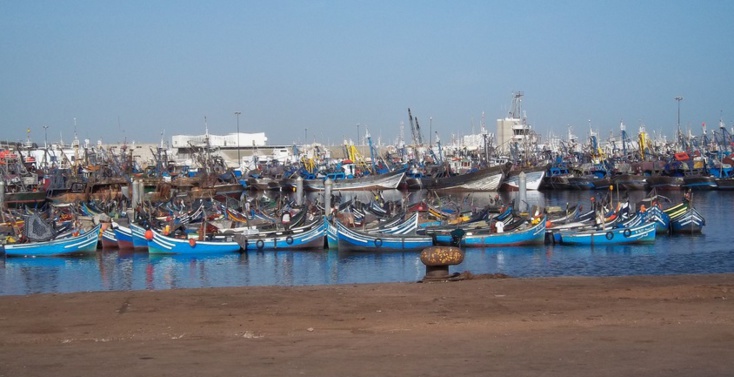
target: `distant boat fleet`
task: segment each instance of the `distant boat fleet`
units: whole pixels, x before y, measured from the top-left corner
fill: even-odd
[[[683,190],[689,197],[694,190],[734,190],[734,161],[731,157],[734,141],[722,121],[718,130],[698,136],[678,134],[673,142],[651,139],[642,126],[633,141],[622,123],[620,137],[602,143],[591,129],[587,142],[581,142],[569,132],[566,141],[551,137],[543,144],[528,123],[520,106],[523,93],[515,93],[509,115],[497,120],[497,133],[488,133],[483,121],[481,133],[443,147],[438,135],[425,144],[418,121],[408,108],[412,142],[399,141],[394,145],[376,147],[367,131],[362,145],[345,140],[340,158],[318,143],[274,148],[271,156],[258,153],[267,139],[263,134],[210,135],[207,129],[204,135],[192,137],[174,136],[175,151],[162,144],[152,148],[149,160],[143,162],[127,144],[116,148],[74,140],[70,146],[59,144],[7,143],[0,148],[0,201],[3,217],[4,248],[6,255],[63,255],[92,252],[90,231],[95,232],[102,247],[146,250],[152,253],[179,253],[322,248],[327,245],[358,251],[416,250],[430,245],[455,244],[466,248],[552,243],[594,245],[653,242],[658,233],[700,233],[706,222],[689,201],[663,209],[659,200],[633,212],[611,204],[611,199],[586,213],[551,213],[541,209],[522,215],[510,204],[491,208],[467,215],[425,203],[411,209],[404,203],[389,203],[379,199],[369,203],[331,203],[331,195],[343,191],[426,190],[439,196],[452,191],[482,192],[544,190],[654,191]],[[296,203],[284,196],[278,203],[255,203],[251,191],[298,193]],[[231,163],[233,152],[239,153],[243,137],[250,146],[247,155]],[[301,203],[305,191],[325,193],[314,203]],[[96,221],[82,225],[77,219],[90,217]],[[462,228],[461,240],[451,232]],[[408,220],[418,211],[420,220]]]

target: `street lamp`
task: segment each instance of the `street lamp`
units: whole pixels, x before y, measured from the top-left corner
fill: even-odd
[[[677,120],[678,136],[679,140],[677,141],[680,141],[681,137],[682,137],[680,129],[680,103],[683,99],[683,97],[682,96],[678,96],[674,98],[677,102]]]
[[[359,123],[356,125],[357,129],[357,134],[356,145],[357,145],[361,144],[359,143],[360,139],[360,133],[359,131],[360,125]]]
[[[429,117],[429,149],[432,148],[432,117]]]
[[[240,142],[239,123],[239,117],[241,113],[242,112],[236,111],[234,114],[236,115],[237,123],[237,147],[238,163],[237,161],[238,168],[241,164],[240,149]]]
[[[48,148],[47,143],[47,131],[48,127],[47,125],[43,125],[44,131],[44,146],[46,150]]]

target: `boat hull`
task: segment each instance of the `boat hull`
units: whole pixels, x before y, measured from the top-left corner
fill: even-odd
[[[367,190],[386,190],[397,189],[404,178],[405,174],[405,170],[398,170],[386,174],[374,175],[370,175],[362,177],[349,179],[344,179],[332,181],[332,191]],[[325,189],[324,180],[321,179],[303,180],[304,189],[310,191],[322,191]]]
[[[304,250],[324,247],[324,237],[326,237],[327,224],[323,221],[300,233],[296,233],[284,232],[267,237],[239,235],[235,235],[234,239],[243,251],[286,250]]]
[[[537,191],[541,186],[544,180],[546,172],[545,168],[541,170],[522,171],[525,173],[525,186],[526,190],[530,190]],[[517,174],[510,174],[506,179],[502,185],[502,188],[507,191],[519,191],[519,173]]]
[[[546,224],[545,220],[540,220],[537,224],[525,229],[500,233],[485,233],[468,230],[464,235],[461,241],[461,246],[466,247],[477,247],[481,248],[492,247],[515,246],[536,245],[544,244],[545,240]],[[436,234],[436,243],[443,245],[450,245],[453,237],[449,234]]]
[[[501,167],[493,167],[476,170],[472,172],[454,176],[438,178],[426,177],[422,179],[424,189],[437,190],[479,191],[498,191],[499,188],[505,176],[504,172]]]
[[[434,246],[433,238],[429,236],[401,235],[379,234],[373,234],[355,231],[338,222],[336,225],[337,229],[338,247],[340,251],[371,252],[410,251],[420,251],[427,247]]]
[[[240,251],[240,247],[238,243],[233,241],[201,241],[194,239],[178,239],[165,236],[155,231],[151,230],[153,234],[153,239],[149,242],[148,249],[150,254],[189,254],[194,255],[209,254],[230,253]]]
[[[9,244],[5,245],[5,252],[8,257],[18,256],[33,257],[56,256],[67,256],[92,254],[96,251],[98,244],[101,225],[98,225],[81,235],[61,239],[42,242],[38,242],[19,244]]]
[[[560,243],[568,245],[596,246],[629,244],[642,243],[654,243],[656,235],[656,227],[655,223],[649,222],[638,226],[626,228],[619,228],[585,231],[571,231],[561,232],[560,237]]]

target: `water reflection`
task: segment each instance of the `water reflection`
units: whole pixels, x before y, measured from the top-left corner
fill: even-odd
[[[312,251],[254,251],[222,255],[160,256],[124,251],[100,252],[89,258],[0,258],[0,295],[123,290],[151,290],[185,288],[236,286],[340,284],[387,282],[412,282],[422,278],[426,272],[417,252],[395,253],[352,253],[335,250]],[[734,272],[734,233],[728,229],[730,213],[734,203],[734,192],[694,192],[693,203],[706,218],[707,224],[702,235],[688,236],[660,236],[653,245],[585,247],[551,245],[474,249],[468,249],[462,264],[450,267],[452,272],[470,271],[475,274],[502,273],[517,277],[596,276]],[[598,192],[569,192],[528,193],[527,204],[543,206],[590,205],[589,199]],[[492,194],[454,195],[453,201],[466,201],[478,207],[484,205]],[[410,202],[420,200],[425,193],[404,194],[397,191],[382,193],[389,201],[404,198]],[[629,201],[634,202],[642,198],[643,192],[629,193]],[[674,203],[683,196],[679,192],[666,193]],[[515,199],[516,193],[501,193],[504,201]],[[363,200],[368,201],[370,193],[354,193]],[[617,196],[624,201],[623,193]]]

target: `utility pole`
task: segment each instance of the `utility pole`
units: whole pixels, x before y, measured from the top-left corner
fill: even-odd
[[[239,117],[241,113],[240,111],[236,111],[234,114],[236,115],[237,131],[237,153],[238,159],[237,164],[238,168],[239,168],[241,164],[240,147],[240,141],[239,122]]]
[[[680,126],[680,103],[683,99],[683,97],[682,96],[678,96],[674,98],[677,102],[677,122],[678,142],[681,143],[682,141],[682,136]]]
[[[432,117],[433,116],[429,117],[429,148],[432,148]]]

